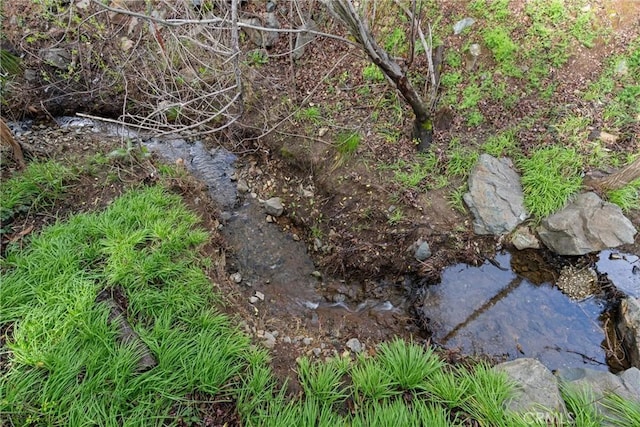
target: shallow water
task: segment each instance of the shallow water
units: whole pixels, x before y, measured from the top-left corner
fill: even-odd
[[[604,250],[599,255],[599,259],[595,266],[600,273],[606,274],[617,289],[632,297],[640,298],[640,257],[630,254],[622,253],[615,250]]]
[[[435,341],[448,348],[455,348],[466,354],[483,354],[510,359],[521,357],[536,358],[551,369],[589,365],[593,368],[607,370],[605,352],[601,345],[604,339],[603,325],[599,317],[605,307],[605,301],[597,297],[592,297],[580,302],[573,301],[549,282],[535,284],[529,279],[511,270],[511,254],[503,253],[496,257],[497,266],[489,262],[477,267],[461,264],[454,265],[444,270],[440,283],[427,288],[420,308],[422,317],[427,319]]]

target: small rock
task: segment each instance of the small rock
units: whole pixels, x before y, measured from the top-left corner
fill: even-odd
[[[289,344],[293,343],[292,342],[292,341],[291,337],[287,336],[286,335],[283,339],[283,342]]]
[[[619,138],[619,135],[614,134],[603,131],[600,131],[598,135],[598,139],[608,144],[613,144],[617,142]]]
[[[629,69],[628,64],[626,59],[622,59],[617,63],[614,71],[616,75],[621,76],[627,75],[629,71]]]
[[[230,279],[234,282],[239,284],[240,283],[242,282],[242,277],[241,273],[237,272],[230,275]]]
[[[254,304],[258,302],[259,300],[259,298],[255,296],[251,296],[249,299],[249,302],[252,304]]]
[[[322,273],[316,270],[312,272],[311,275],[312,276],[319,280],[323,279],[322,278]]]
[[[60,69],[65,70],[68,68],[72,61],[70,52],[66,49],[62,48],[52,48],[50,49],[42,49],[39,51],[39,55],[42,60],[50,65]]]
[[[248,193],[249,191],[249,187],[246,181],[245,181],[241,179],[237,181],[237,190],[241,193]]]
[[[267,331],[264,331],[263,336],[266,339],[275,341],[275,336],[271,333]]]
[[[318,134],[319,137],[323,137],[329,130],[329,128],[325,127],[323,127],[319,129]]]
[[[312,338],[306,337],[302,339],[303,344],[306,345],[310,345],[312,341]]]
[[[292,239],[295,241],[300,241],[300,237],[295,233],[292,234]]]
[[[361,353],[364,347],[362,343],[356,338],[351,338],[346,342],[345,346],[350,349],[353,353]]]
[[[456,22],[453,27],[454,31],[454,35],[458,35],[461,34],[463,30],[469,27],[475,23],[475,19],[468,17]]]
[[[275,346],[276,340],[274,336],[270,333],[265,331],[264,336],[263,345],[267,348],[271,349]]]
[[[531,231],[529,227],[523,227],[516,229],[511,238],[511,242],[518,250],[531,249],[539,249],[541,246],[539,241],[535,234]]]
[[[265,297],[265,296],[262,292],[258,291],[255,292],[255,297],[262,301],[264,301]]]
[[[272,223],[274,222],[274,218],[270,215],[267,215],[266,218],[266,222],[268,223]]]
[[[281,198],[277,197],[274,197],[269,199],[264,202],[264,207],[267,214],[275,217],[279,217],[283,214],[284,208]]]
[[[319,356],[321,355],[321,351],[323,351],[319,348],[315,348],[314,347],[313,352],[315,356]]]
[[[429,258],[432,254],[428,243],[423,241],[418,241],[418,246],[416,250],[414,255],[417,260],[421,262],[424,261]]]

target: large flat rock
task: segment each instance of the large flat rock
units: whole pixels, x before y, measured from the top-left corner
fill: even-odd
[[[464,195],[464,200],[474,217],[474,233],[479,234],[486,234],[501,235],[510,232],[528,217],[524,204],[524,200],[520,177],[513,168],[511,160],[504,158],[499,159],[483,153],[480,157],[469,178],[469,192]]]
[[[594,192],[579,194],[575,199],[564,208],[556,213],[542,220],[541,225],[538,229],[538,234],[545,245],[554,252],[560,255],[582,255],[634,242],[634,237],[637,232],[630,220],[624,216],[621,209],[616,205],[604,201]]]

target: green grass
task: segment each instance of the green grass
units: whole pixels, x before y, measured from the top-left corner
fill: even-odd
[[[168,419],[171,407],[196,391],[213,396],[227,394],[230,380],[240,373],[246,364],[245,355],[249,353],[247,338],[237,332],[225,317],[213,309],[216,300],[207,277],[199,266],[195,249],[207,240],[207,232],[193,228],[199,219],[184,207],[180,199],[156,186],[126,194],[101,213],[76,215],[66,222],[50,226],[33,238],[25,250],[10,246],[3,264],[2,286],[0,290],[0,325],[13,324],[13,331],[7,343],[10,354],[10,368],[2,374],[3,396],[0,406],[2,417],[15,425],[145,425],[160,423]],[[121,289],[128,299],[127,319],[157,360],[158,366],[144,372],[136,372],[140,348],[118,342],[116,326],[109,322],[109,307],[95,300],[102,289]]]
[[[314,124],[319,124],[322,120],[322,114],[321,109],[317,106],[310,106],[305,108],[299,109],[294,115],[295,119],[299,121],[306,121],[310,122]]]
[[[607,192],[607,197],[608,201],[617,205],[625,212],[635,209],[640,209],[640,179],[637,179],[621,189],[613,190]]]
[[[373,82],[378,82],[376,83],[384,82],[385,78],[383,73],[377,65],[373,64],[369,64],[363,68],[362,73],[363,78],[368,81]]]
[[[604,419],[598,412],[594,406],[595,400],[593,394],[588,390],[580,390],[567,387],[561,387],[562,396],[568,411],[574,422],[574,425],[588,427],[599,427],[603,425]]]
[[[446,165],[446,171],[449,176],[467,177],[473,167],[476,163],[479,157],[478,151],[471,147],[463,146],[457,141],[452,141],[449,147],[448,161]]]
[[[415,162],[409,163],[403,160],[399,160],[392,164],[380,167],[383,170],[390,170],[394,171],[394,180],[399,183],[402,187],[409,189],[417,189],[423,187],[431,188],[434,182],[433,179],[439,172],[439,162],[437,157],[434,152],[430,152],[418,154]]]
[[[511,37],[508,29],[502,26],[488,27],[483,33],[483,39],[486,45],[492,53],[496,61],[505,74],[512,76],[519,76],[523,73],[516,67],[516,55],[518,51],[518,47]]]
[[[357,150],[360,145],[361,141],[361,135],[357,132],[342,132],[337,135],[336,140],[336,148],[340,154],[344,156],[348,156],[352,154]]]
[[[583,95],[584,99],[588,101],[598,101],[605,105],[603,116],[606,125],[610,127],[620,127],[630,124],[635,123],[640,112],[640,37],[630,42],[626,52],[622,55],[616,55],[611,57],[604,71],[598,79],[590,85]]]
[[[523,157],[518,159],[517,163],[522,173],[522,181],[525,205],[530,214],[537,218],[543,218],[563,207],[566,203],[569,197],[580,189],[582,181],[581,175],[582,159],[575,149],[557,146],[550,146],[536,149],[529,158]]]
[[[510,157],[516,156],[518,152],[516,136],[516,132],[512,129],[509,129],[487,138],[481,146],[482,151],[495,157],[501,157],[505,156]]]
[[[61,197],[64,192],[65,184],[76,176],[75,172],[63,165],[54,161],[46,162],[33,162],[20,174],[0,183],[0,222],[4,223],[19,212],[34,209],[40,209],[51,204]]]
[[[628,426],[635,425],[635,426],[640,425],[640,404],[637,402],[632,402],[622,398],[614,394],[610,393],[605,395],[603,405],[612,413],[606,417],[614,425]]]

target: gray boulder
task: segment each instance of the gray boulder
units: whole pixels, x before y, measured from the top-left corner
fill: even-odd
[[[63,48],[50,48],[48,49],[42,49],[39,51],[39,55],[42,60],[48,64],[63,70],[67,70],[69,66],[72,62],[72,55],[67,49]]]
[[[615,394],[627,400],[640,404],[640,371],[635,366],[617,375],[611,373],[606,371],[600,371],[584,368],[566,368],[557,370],[556,375],[563,386],[570,390],[576,390],[584,393],[588,393],[593,404],[598,413],[605,419],[604,425],[621,425],[617,422],[611,422],[616,419],[606,406],[606,401],[605,396],[611,393]]]
[[[474,168],[469,179],[469,192],[464,195],[464,200],[474,217],[474,230],[476,234],[487,234],[500,235],[511,231],[528,217],[524,204],[523,192],[519,176],[513,168],[512,161],[506,158],[497,159],[487,154],[483,154]]]
[[[297,28],[304,31],[297,33],[295,45],[292,55],[295,60],[300,59],[303,55],[305,50],[305,46],[309,43],[315,38],[316,34],[312,32],[309,32],[309,30],[313,31],[317,31],[317,26],[313,20],[309,19],[301,26]]]
[[[551,372],[540,361],[530,358],[523,358],[501,363],[493,368],[504,373],[516,384],[516,394],[508,404],[508,409],[535,419],[551,422],[557,420],[566,419],[568,414],[558,386],[558,381]]]
[[[597,194],[590,192],[578,195],[575,199],[564,208],[556,213],[544,219],[537,231],[540,238],[549,249],[560,255],[581,255],[634,242],[634,237],[637,232],[630,220],[625,217],[619,207],[611,203],[602,201]]]
[[[629,297],[621,300],[620,311],[620,320],[617,325],[618,332],[620,333],[622,343],[629,358],[631,365],[640,368],[640,299]]]
[[[279,197],[275,197],[269,199],[264,202],[264,207],[267,214],[275,217],[279,217],[283,214],[284,208],[282,201]]]
[[[239,22],[248,26],[242,27],[242,29],[253,44],[260,48],[268,48],[273,46],[277,42],[278,36],[278,32],[272,31],[260,30],[256,28],[271,28],[275,29],[279,28],[279,24],[273,13],[269,13],[264,25],[259,18],[240,19]]]

